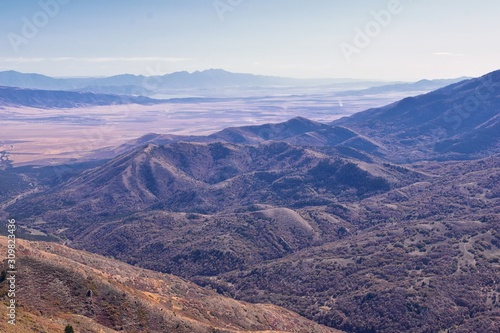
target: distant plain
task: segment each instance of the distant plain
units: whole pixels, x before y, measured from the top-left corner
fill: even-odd
[[[0,136],[0,150],[6,150],[15,166],[31,164],[47,165],[88,157],[91,152],[106,147],[115,147],[128,141],[149,133],[185,135],[206,135],[228,127],[281,122],[300,115],[321,122],[327,122],[371,108],[382,106],[406,97],[420,94],[423,91],[407,92],[364,95],[331,94],[300,94],[276,96],[210,99],[194,99],[190,98],[171,100],[163,104],[151,105],[121,105],[73,108],[67,109],[48,109],[4,107],[0,116],[3,126]]]

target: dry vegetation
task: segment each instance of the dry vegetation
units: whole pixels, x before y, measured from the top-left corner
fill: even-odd
[[[177,275],[240,300],[279,305],[325,325],[353,333],[385,333],[402,332],[425,333],[500,332],[500,155],[498,108],[500,104],[500,71],[480,79],[467,81],[428,94],[367,111],[327,126],[300,117],[280,124],[232,128],[187,142],[188,138],[169,135],[148,135],[113,150],[121,156],[92,165],[0,170],[1,179],[10,181],[12,188],[2,193],[2,208],[17,219],[31,237],[55,237],[69,245],[120,259],[133,265]],[[268,306],[252,306],[232,301],[181,280],[54,245],[51,250],[33,250],[36,256],[28,256],[21,262],[31,277],[38,273],[42,280],[26,279],[30,297],[42,303],[40,290],[64,290],[64,298],[53,295],[45,302],[52,302],[49,309],[65,309],[59,314],[50,312],[50,316],[77,314],[114,329],[138,332],[148,327],[205,331],[212,325],[226,331],[265,330],[267,322],[275,329],[326,330],[307,322],[283,310]],[[491,94],[462,125],[454,128],[447,116],[488,81]],[[58,254],[79,264],[69,265],[46,259]],[[82,290],[91,289],[95,298],[90,305]],[[45,316],[47,310],[28,311],[27,316]]]
[[[496,180],[500,160],[496,157],[478,161],[441,163],[429,162],[416,164],[411,167],[433,176],[429,182],[419,182],[362,200],[359,204],[345,204],[349,213],[343,216],[351,221],[350,231],[342,239],[304,250],[278,260],[254,266],[250,269],[222,274],[217,279],[197,278],[198,283],[205,284],[238,298],[256,302],[270,302],[287,307],[321,323],[352,332],[433,332],[437,329],[446,332],[497,332],[500,328],[500,281],[499,184]],[[326,208],[318,207],[318,212],[339,213]]]
[[[329,183],[337,162],[341,166],[356,165],[324,158],[323,154],[282,144],[263,145],[251,161],[247,150],[234,145],[183,143],[159,148],[152,146],[102,166],[103,170],[95,169],[40,197],[47,205],[72,199],[74,193],[86,204],[86,188],[93,189],[92,180],[99,184],[125,184],[129,181],[136,182],[132,189],[154,194],[146,180],[167,181],[169,185],[157,185],[157,189],[175,189],[176,184],[198,184],[193,189],[200,201],[187,200],[186,212],[170,212],[160,207],[116,216],[98,215],[106,210],[80,211],[79,224],[67,225],[63,222],[77,219],[71,209],[55,211],[52,206],[46,206],[47,214],[34,226],[38,229],[55,232],[61,228],[60,235],[69,235],[72,245],[110,255],[133,264],[182,276],[226,295],[247,301],[270,303],[286,307],[320,323],[350,332],[432,332],[437,329],[447,332],[494,332],[499,326],[500,237],[498,233],[499,207],[498,157],[469,161],[447,162],[419,162],[409,165],[357,163],[364,168],[389,180],[390,187],[361,196],[355,196],[356,182],[336,193],[339,180]],[[256,182],[255,171],[244,169],[251,165],[269,168],[270,163],[280,169],[280,164],[307,166],[307,158],[320,158],[312,164],[313,178],[306,180],[311,171],[297,171],[296,175],[285,174],[283,178]],[[271,205],[281,203],[280,190],[307,188],[329,200],[298,206],[290,199],[288,208]],[[203,191],[223,188],[226,206],[214,205],[211,213],[196,213],[199,203],[214,198]],[[155,165],[150,158],[164,161],[161,170],[170,170],[175,177],[141,174],[141,163]],[[238,176],[223,180],[211,181],[230,164],[244,171],[243,182]],[[112,185],[108,191],[101,189],[88,196],[96,203],[120,192]],[[35,201],[22,201],[24,214],[38,208]],[[354,168],[359,176],[376,177]],[[106,323],[112,327],[117,319],[106,318]],[[257,204],[243,205],[248,196]],[[136,170],[132,178],[126,178],[128,170]],[[321,161],[331,163],[322,170]],[[81,190],[71,191],[77,183]],[[238,186],[220,186],[233,182]],[[130,194],[142,193],[123,190]],[[123,163],[132,160],[135,164]]]
[[[114,260],[75,250],[53,243],[18,241],[18,272],[16,282],[19,286],[16,293],[18,306],[18,321],[15,331],[3,320],[0,324],[1,332],[63,332],[65,324],[69,323],[79,332],[190,332],[222,333],[253,332],[296,332],[307,333],[312,332],[323,333],[336,331],[318,325],[282,308],[270,305],[255,305],[232,300],[173,276],[145,270]],[[6,284],[3,280],[0,286],[0,296],[3,303],[7,301]],[[7,253],[6,238],[0,237],[0,251]]]

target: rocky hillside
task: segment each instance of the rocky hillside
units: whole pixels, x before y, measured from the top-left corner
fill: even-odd
[[[325,154],[317,151],[280,142],[271,141],[258,146],[228,144],[224,143],[197,143],[179,142],[161,146],[149,145],[122,155],[59,186],[13,205],[10,209],[22,212],[23,217],[55,212],[62,218],[46,216],[46,220],[70,222],[70,214],[78,214],[81,223],[100,217],[120,215],[152,209],[156,209],[181,212],[212,213],[256,203],[293,207],[307,206],[313,201],[325,204],[365,197],[388,189],[408,177],[402,172],[364,163],[359,164],[335,154]]]
[[[142,269],[96,255],[71,249],[52,243],[18,241],[17,246],[18,255],[17,260],[18,271],[16,277],[17,324],[14,329],[2,319],[0,326],[2,332],[14,332],[18,333],[38,331],[62,332],[68,323],[78,332],[164,332],[209,333],[278,332],[317,333],[340,332],[314,323],[291,312],[272,305],[256,305],[237,301],[224,297],[179,278]],[[0,300],[4,305],[8,302],[6,274],[0,276]],[[0,236],[0,251],[7,253],[7,239]]]

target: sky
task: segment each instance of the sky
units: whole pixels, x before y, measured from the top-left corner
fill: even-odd
[[[500,1],[496,0],[214,0],[24,0],[20,1],[0,0],[0,70],[14,70],[63,77],[107,76],[126,73],[149,75],[161,75],[178,71],[192,71],[219,68],[234,72],[302,78],[346,78],[412,81],[423,79],[450,78],[465,76],[479,76],[500,68],[500,18]]]

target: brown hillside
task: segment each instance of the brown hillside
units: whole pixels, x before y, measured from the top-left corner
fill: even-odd
[[[0,332],[63,332],[66,324],[70,324],[75,328],[75,332],[169,332],[203,333],[270,332],[325,333],[338,331],[316,324],[284,309],[271,305],[254,305],[229,299],[176,277],[137,268],[120,262],[52,243],[17,241],[17,262],[18,270],[16,277],[17,324],[14,328],[4,320],[0,321]],[[0,301],[5,307],[8,301],[6,280],[0,283]],[[7,239],[0,236],[0,253],[7,253]]]

